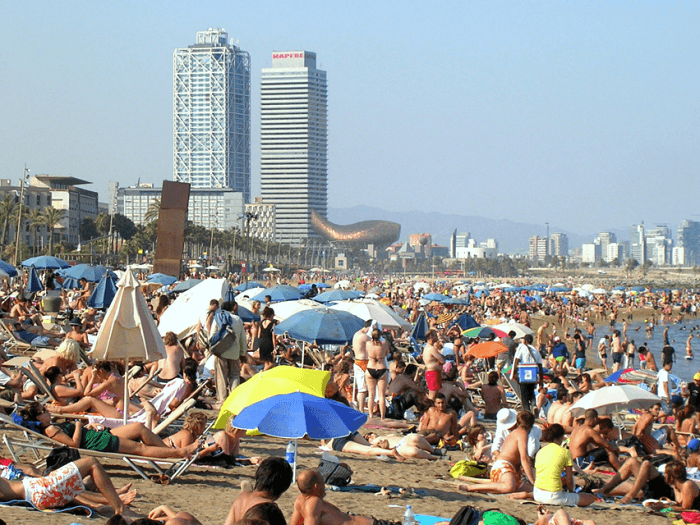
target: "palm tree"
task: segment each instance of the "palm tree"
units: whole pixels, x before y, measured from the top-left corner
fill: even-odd
[[[27,218],[28,221],[33,230],[33,246],[32,255],[36,254],[38,246],[37,240],[38,234],[38,230],[40,226],[44,225],[43,215],[40,209],[36,208],[32,208],[29,212]]]
[[[0,245],[4,245],[6,244],[9,227],[16,221],[18,205],[15,201],[15,196],[10,193],[6,193],[0,202],[0,219],[3,223],[3,228],[0,237]]]
[[[52,255],[53,246],[54,230],[65,215],[65,211],[50,207],[49,207],[44,210],[42,224],[47,227],[49,234],[49,243],[48,256]]]
[[[150,203],[146,212],[144,216],[144,221],[147,223],[158,220],[161,203],[161,198],[157,197]]]

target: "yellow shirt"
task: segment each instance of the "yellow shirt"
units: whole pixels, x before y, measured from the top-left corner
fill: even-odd
[[[565,468],[572,466],[572,457],[570,451],[555,443],[551,443],[540,449],[535,458],[535,468],[536,474],[535,487],[541,490],[549,492],[558,492],[563,490],[561,475]]]

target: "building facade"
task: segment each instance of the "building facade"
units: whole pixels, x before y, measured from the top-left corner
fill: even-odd
[[[564,233],[559,232],[555,232],[550,234],[549,243],[549,252],[552,256],[563,257],[568,257],[569,251],[569,242],[568,235]]]
[[[251,214],[255,217],[250,224],[250,235],[270,242],[275,242],[275,227],[276,221],[275,208],[274,204],[265,202],[262,197],[255,197],[254,202],[245,205],[245,210],[246,214]]]
[[[243,224],[238,222],[244,210],[244,199],[243,194],[230,189],[208,188],[190,188],[187,219],[196,225],[210,229],[215,228],[223,231],[232,228],[241,228]],[[132,220],[137,225],[146,223],[146,216],[151,206],[161,197],[162,189],[150,184],[142,183],[133,187],[119,188],[117,192],[117,212]]]
[[[534,236],[529,239],[529,258],[534,261],[539,261],[544,262],[549,254],[548,245],[548,238],[546,237]]]
[[[654,265],[659,266],[672,265],[672,260],[673,242],[670,228],[665,225],[658,225],[654,228],[649,230],[646,236],[646,256],[648,260],[651,260]]]
[[[684,251],[680,252],[682,256],[681,262],[674,262],[674,265],[696,266],[700,265],[700,222],[685,220],[679,226],[677,232],[678,247],[682,247]]]
[[[316,68],[316,54],[306,51],[272,52],[272,67],[263,69],[261,81],[261,193],[264,201],[275,205],[276,237],[279,242],[298,244],[304,239],[316,236],[311,227],[311,210],[315,210],[323,218],[327,218],[327,87],[326,72]]]
[[[617,243],[617,238],[615,233],[611,232],[600,232],[597,239],[593,242],[600,244],[601,258],[607,262],[611,262],[612,259],[608,260],[608,246],[613,243]]]
[[[228,35],[224,29],[210,29],[196,33],[196,44],[175,50],[173,58],[173,109],[174,181],[190,183],[192,188],[215,188],[230,189],[243,194],[245,201],[250,202],[251,182],[250,126],[250,89],[251,83],[249,54],[228,41]]]
[[[635,259],[638,263],[643,264],[646,260],[647,256],[646,249],[646,242],[644,224],[642,223],[638,225],[632,225],[630,228],[630,251],[629,255],[631,259]]]
[[[24,189],[24,196],[21,223],[21,233],[20,241],[32,249],[43,250],[48,244],[48,228],[34,224],[31,218],[48,207],[52,206],[52,197],[51,192],[47,187],[27,185]],[[11,199],[18,205],[22,191],[20,185],[13,185],[11,179],[0,179],[0,200],[4,199],[6,195],[10,195]],[[16,225],[8,221],[7,231],[5,235],[5,243],[11,243],[16,242]],[[1,223],[0,228],[5,226]],[[57,233],[61,230],[57,228]]]

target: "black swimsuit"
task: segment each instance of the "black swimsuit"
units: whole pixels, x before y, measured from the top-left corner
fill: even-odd
[[[387,369],[379,369],[369,368],[369,366],[366,370],[374,380],[379,380],[387,371]]]

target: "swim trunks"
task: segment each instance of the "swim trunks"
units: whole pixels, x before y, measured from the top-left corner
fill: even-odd
[[[365,369],[358,365],[357,360],[353,366],[354,378],[354,382],[357,393],[364,393],[368,392],[366,384],[365,373],[366,365],[367,361],[365,361]]]
[[[623,354],[623,352],[614,352],[612,355],[612,359],[613,363],[621,363]]]
[[[429,391],[434,392],[439,391],[442,386],[442,375],[441,371],[431,370],[427,370],[425,373],[425,378],[427,386]]]
[[[514,466],[509,462],[505,460],[496,460],[493,465],[491,469],[490,475],[490,479],[492,482],[497,483],[501,481],[503,474],[510,473],[514,475],[516,480],[516,487],[519,488],[521,484],[521,477],[520,472],[516,470]]]
[[[74,499],[85,490],[81,475],[79,470],[75,463],[71,462],[52,472],[47,477],[37,478],[28,477],[23,479],[23,484],[25,492],[25,500],[31,503],[41,510],[60,507],[64,506]]]
[[[577,358],[576,361],[576,369],[581,370],[582,370],[585,368],[586,362],[586,358]]]
[[[343,448],[348,442],[353,441],[353,438],[359,433],[356,431],[347,436],[339,438],[334,438],[332,441],[332,449],[338,452],[342,452]]]
[[[366,371],[369,360],[367,359],[362,360],[358,359],[356,359],[354,363],[364,371],[362,372]]]
[[[598,463],[606,463],[608,460],[608,455],[607,450],[601,447],[597,447],[599,448],[592,449],[584,456],[578,457],[573,460],[581,469],[585,469],[591,465]]]

